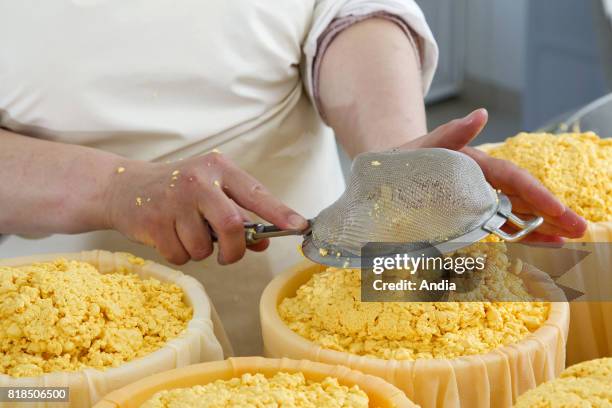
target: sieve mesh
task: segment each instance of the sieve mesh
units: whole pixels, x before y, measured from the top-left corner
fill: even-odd
[[[431,148],[408,151],[396,151],[361,154],[354,160],[350,179],[346,191],[335,203],[321,212],[312,222],[312,241],[316,247],[331,251],[339,251],[344,255],[348,253],[359,256],[362,246],[369,242],[412,243],[440,243],[459,237],[480,227],[496,212],[498,196],[486,180],[480,168],[474,160],[464,154],[446,149]]]

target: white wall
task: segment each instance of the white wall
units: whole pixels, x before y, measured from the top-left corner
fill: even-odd
[[[467,0],[416,0],[422,9],[429,25],[439,45],[439,61],[435,77],[426,99],[428,103],[433,101],[457,94],[460,90],[464,76],[465,40],[465,31]]]
[[[465,66],[466,76],[482,81],[520,92],[524,88],[525,76],[526,41],[528,9],[528,0],[468,0],[466,19],[466,53]]]

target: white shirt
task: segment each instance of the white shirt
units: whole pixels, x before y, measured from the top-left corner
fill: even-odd
[[[400,17],[422,38],[425,49],[422,67],[425,90],[430,86],[437,59],[437,47],[420,9],[413,0],[184,0],[57,0],[50,3],[26,0],[0,3],[0,125],[21,134],[98,148],[140,160],[172,160],[199,155],[216,147],[257,178],[282,200],[309,218],[338,198],[344,188],[333,133],[321,122],[309,98],[313,92],[311,69],[319,37],[334,18],[386,10]],[[200,278],[218,308],[231,337],[243,339],[242,329],[255,336],[258,325],[256,310],[260,292],[274,274],[298,260],[295,239],[276,239],[266,254],[250,254],[238,264],[220,270],[213,260],[190,264],[181,269]],[[53,236],[35,242],[12,236],[0,245],[0,258],[41,252],[72,251],[95,248],[128,251],[159,260],[152,250],[138,246],[109,231],[71,236]],[[258,338],[247,336],[248,342],[237,346],[239,355],[258,351]]]

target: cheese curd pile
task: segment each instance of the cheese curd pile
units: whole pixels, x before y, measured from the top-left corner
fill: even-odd
[[[558,408],[583,407],[612,407],[612,358],[604,358],[585,362],[572,366],[563,371],[559,378],[540,385],[536,388],[525,393],[518,398],[515,408],[547,408],[554,407]]]
[[[547,134],[532,134],[522,133],[506,140],[504,144],[489,151],[491,156],[508,160],[527,170],[539,180],[566,205],[580,215],[593,222],[612,221],[612,139],[601,139],[595,133]]]
[[[192,309],[183,302],[183,290],[176,285],[162,282],[155,279],[142,279],[137,275],[121,269],[114,273],[102,274],[89,263],[59,259],[53,262],[38,263],[19,267],[0,267],[0,373],[16,377],[34,376],[57,371],[74,371],[88,367],[102,369],[113,367],[155,351],[184,330],[192,316]]]
[[[200,408],[225,407],[284,407],[317,408],[321,407],[338,408],[367,408],[369,404],[369,398],[358,386],[348,387],[339,384],[336,378],[328,377],[320,382],[307,381],[302,373],[288,373],[280,372],[269,378],[259,373],[253,374],[245,374],[240,377],[227,380],[218,380],[208,384],[191,387],[160,391],[143,404],[141,408],[191,407]]]
[[[283,299],[278,308],[279,315],[289,328],[301,336],[325,348],[375,358],[406,360],[441,358],[449,359],[467,355],[482,354],[504,345],[519,342],[530,333],[538,329],[548,318],[550,304],[533,300],[526,291],[519,277],[512,273],[512,267],[505,253],[505,243],[491,244],[477,243],[464,251],[474,254],[480,252],[487,253],[487,259],[483,273],[485,285],[481,285],[477,292],[493,299],[514,299],[518,302],[360,302],[361,274],[359,270],[330,268],[320,273],[314,274],[310,280],[298,289],[295,297]]]

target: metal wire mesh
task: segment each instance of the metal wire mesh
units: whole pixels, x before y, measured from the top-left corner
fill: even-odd
[[[470,157],[458,152],[436,148],[407,151],[395,151],[363,154],[357,157],[353,163],[351,175],[346,191],[337,201],[318,215],[312,224],[312,238],[315,246],[326,250],[359,255],[362,246],[369,242],[416,243],[440,243],[459,237],[482,226],[497,210],[497,194],[487,182],[479,166]]]

